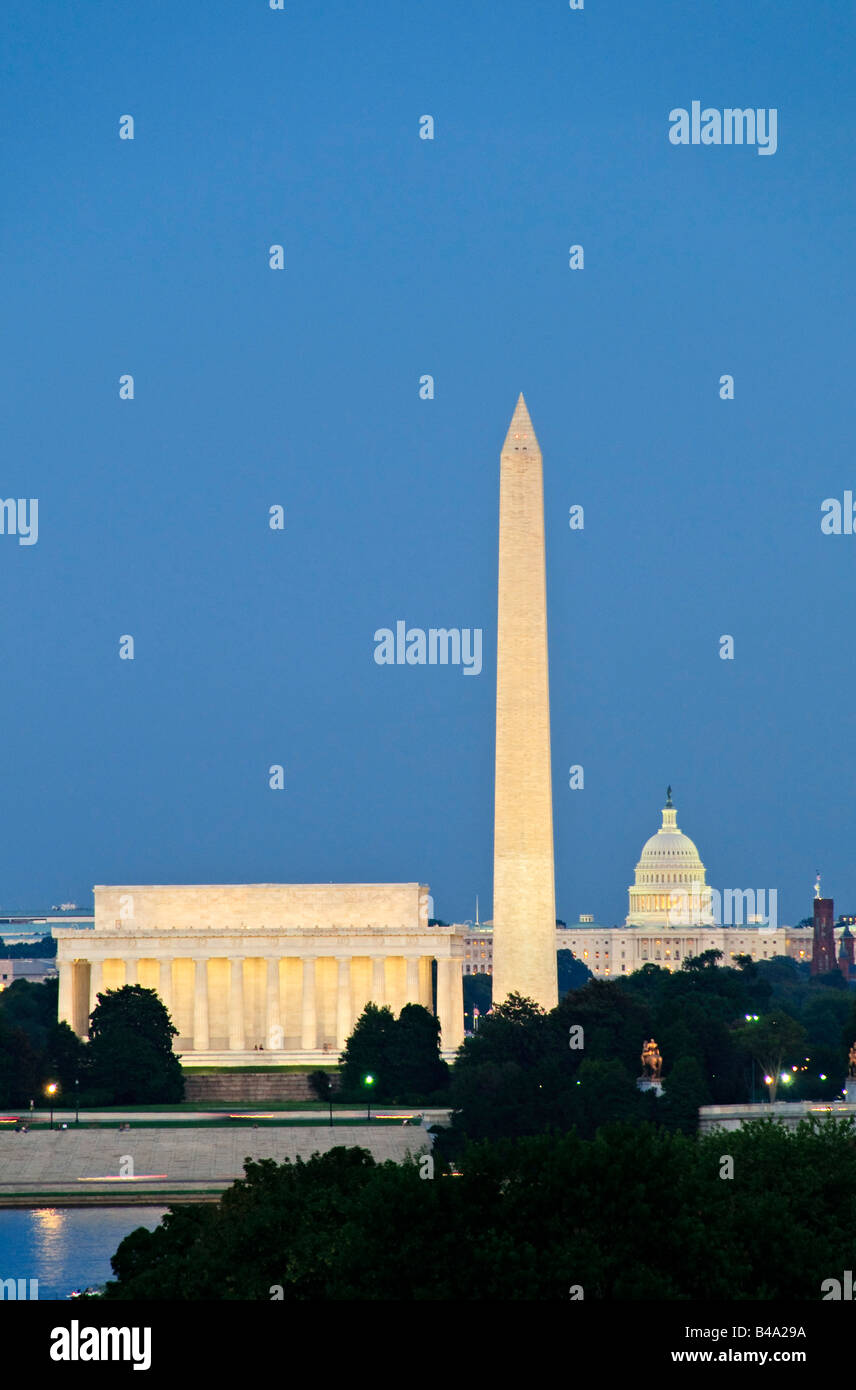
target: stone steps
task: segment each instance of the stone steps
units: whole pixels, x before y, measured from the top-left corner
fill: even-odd
[[[308,1086],[308,1073],[284,1072],[265,1072],[251,1073],[225,1070],[221,1073],[196,1075],[185,1073],[185,1100],[202,1103],[247,1101],[251,1103],[279,1100],[299,1100],[316,1099]]]

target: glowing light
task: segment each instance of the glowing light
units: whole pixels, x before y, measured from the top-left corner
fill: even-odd
[[[141,1175],[111,1175],[84,1177],[78,1177],[77,1181],[86,1182],[124,1182],[165,1180],[168,1174],[155,1174],[147,1175],[143,1174]]]

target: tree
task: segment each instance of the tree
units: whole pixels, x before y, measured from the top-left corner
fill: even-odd
[[[345,1099],[361,1099],[365,1092],[363,1077],[370,1073],[374,1078],[372,1093],[380,1102],[389,1102],[392,1097],[393,1074],[392,1053],[392,1038],[395,1022],[393,1011],[387,1006],[380,1007],[369,1001],[358,1019],[344,1049],[340,1061],[341,1091]]]
[[[856,1041],[856,999],[853,999],[848,1017],[842,1029],[840,1037],[840,1043],[842,1055],[842,1060],[846,1063],[849,1057],[849,1049]]]
[[[449,1067],[440,1054],[440,1025],[438,1019],[422,1005],[411,1003],[403,1007],[392,1031],[392,1047],[390,1084],[395,1098],[407,1104],[416,1104],[446,1089],[449,1083]]]
[[[531,1064],[543,1056],[547,1035],[545,1010],[531,1000],[512,992],[504,1002],[494,1005],[491,1011],[480,1020],[478,1031],[473,1037],[466,1039],[458,1054],[455,1069],[492,1061],[504,1062],[514,1061],[524,1065]]]
[[[307,1075],[307,1084],[318,1101],[329,1102],[333,1093],[333,1085],[332,1080],[328,1073],[318,1068]]]
[[[39,1097],[41,1075],[40,1060],[23,1029],[10,1026],[0,1012],[0,1106],[17,1108],[27,1105],[30,1099]]]
[[[568,1093],[571,1104],[565,1120],[586,1138],[593,1138],[601,1126],[619,1121],[630,1122],[641,1117],[641,1111],[647,1100],[637,1088],[634,1076],[621,1062],[614,1059],[590,1059],[582,1062],[577,1072],[574,1085]]]
[[[98,1092],[109,1095],[113,1104],[175,1103],[183,1098],[184,1084],[179,1058],[172,1051],[172,1040],[178,1033],[156,991],[137,985],[126,985],[119,989],[99,994],[90,1020],[88,1057],[90,1085]]]
[[[789,1056],[802,1056],[806,1037],[806,1030],[788,1014],[779,1009],[734,1031],[738,1045],[762,1067],[771,1102],[775,1102],[783,1066]]]
[[[706,950],[694,957],[687,957],[683,962],[681,968],[685,971],[703,971],[718,968],[718,963],[723,959],[724,953],[720,950],[711,948]]]
[[[698,1131],[700,1107],[710,1103],[711,1097],[701,1066],[695,1057],[685,1056],[677,1060],[671,1070],[663,1079],[665,1097],[662,1104],[661,1117],[663,1123],[667,1128],[689,1134],[694,1134]]]
[[[66,1022],[60,1021],[54,1025],[48,1037],[43,1065],[44,1076],[58,1080],[62,1092],[67,1099],[75,1093],[75,1083],[79,1080],[84,1087],[87,1083],[88,1063],[86,1046]]]
[[[584,963],[576,958],[570,949],[564,948],[559,950],[557,954],[558,992],[560,1000],[569,991],[578,989],[583,987],[589,979],[593,978],[592,973]]]
[[[550,1016],[550,1031],[554,1036],[557,1054],[565,1058],[574,1070],[584,1059],[619,1060],[632,1077],[639,1074],[642,1043],[652,1032],[651,1013],[645,1002],[626,989],[622,982],[592,979],[583,987],[565,996]],[[570,1049],[571,1028],[582,1028],[582,1047]]]
[[[57,953],[57,940],[50,935],[46,935],[34,943],[23,942],[5,945],[0,938],[0,957],[7,959],[21,959],[54,958]]]
[[[722,1181],[723,1134],[692,1137],[650,1124],[608,1124],[589,1139],[574,1132],[468,1145],[458,1161],[460,1177],[421,1181],[418,1162],[378,1163],[360,1148],[336,1148],[302,1163],[246,1162],[244,1175],[215,1203],[176,1207],[154,1232],[138,1230],[124,1240],[112,1260],[116,1278],[105,1290],[106,1299],[268,1300],[281,1290],[283,1301],[567,1301],[570,1286],[582,1286],[586,1300],[764,1300],[781,1303],[819,1299],[823,1282],[851,1267],[856,1205],[856,1128],[851,1121],[802,1122],[794,1132],[770,1120],[752,1123],[727,1135],[737,1181]]]
[[[477,1064],[462,1066],[459,1062],[453,1070],[450,1103],[453,1109],[451,1126],[440,1130],[435,1141],[435,1151],[452,1160],[462,1152],[466,1141],[497,1140],[507,1137],[520,1137],[543,1131],[549,1125],[557,1093],[550,1089],[545,1092],[536,1072],[512,1060],[499,1061],[488,1058]]]
[[[56,1020],[58,996],[58,980],[54,979],[39,983],[23,980],[16,980],[0,994],[0,1012],[10,1027],[19,1028],[25,1032],[33,1049],[40,1054],[44,1050],[50,1032]]]
[[[418,1104],[430,1099],[448,1087],[450,1071],[440,1055],[440,1026],[436,1016],[419,1004],[406,1004],[396,1020],[391,1009],[369,1003],[358,1020],[342,1054],[340,1072],[343,1097],[353,1100],[363,1100],[366,1090],[363,1079],[368,1073],[374,1077],[371,1093],[378,1101]]]

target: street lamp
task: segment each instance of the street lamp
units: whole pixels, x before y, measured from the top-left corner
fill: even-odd
[[[370,1109],[371,1099],[371,1088],[375,1082],[375,1077],[370,1073],[363,1076],[363,1084],[366,1089],[367,1099],[367,1119],[369,1123],[371,1119]]]
[[[76,1125],[79,1125],[79,1078],[75,1077],[75,1095],[76,1117],[75,1121]]]
[[[46,1087],[46,1093],[50,1098],[50,1128],[53,1129],[53,1118],[54,1100],[58,1087],[57,1083],[49,1083]]]

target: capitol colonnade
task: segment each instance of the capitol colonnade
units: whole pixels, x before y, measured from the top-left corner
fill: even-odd
[[[135,983],[157,991],[177,1028],[176,1051],[238,1062],[245,1053],[339,1053],[367,1002],[390,1006],[396,1014],[409,1001],[433,1010],[432,962],[437,962],[437,1006],[443,1051],[455,1050],[463,1038],[462,964],[464,953],[462,929],[427,926],[427,889],[420,885],[231,885],[200,887],[96,888],[95,929],[58,928],[59,1016],[84,1038],[98,992]],[[272,928],[253,921],[262,911],[269,922],[274,912],[284,924]],[[382,926],[364,919],[380,913],[399,919]],[[297,916],[314,917],[317,925],[296,925]],[[346,911],[357,923],[341,923]],[[199,925],[187,925],[188,916],[197,918]]]

